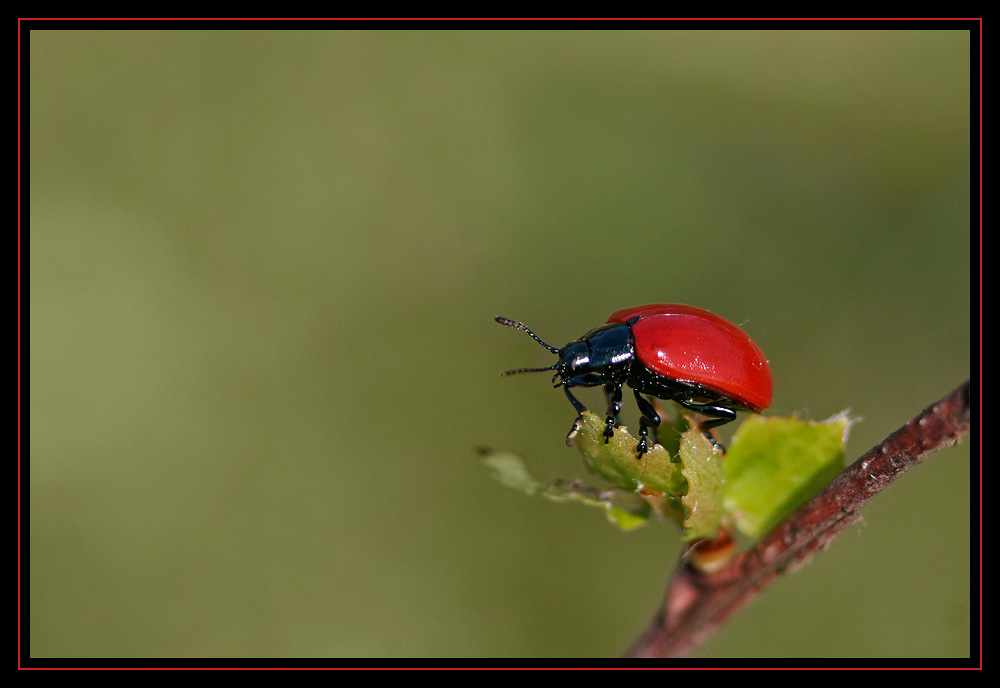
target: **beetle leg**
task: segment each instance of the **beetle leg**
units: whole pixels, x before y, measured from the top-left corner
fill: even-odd
[[[568,446],[572,446],[572,440],[579,430],[582,420],[582,414],[588,410],[579,400],[575,398],[569,390],[569,385],[564,385],[564,391],[567,397],[577,412],[577,416],[566,438],[566,442]]]
[[[736,419],[736,413],[734,410],[720,406],[708,404],[699,404],[683,401],[677,402],[685,408],[702,414],[709,418],[701,422],[701,429],[706,430],[720,426]]]
[[[605,395],[608,403],[606,422],[606,427],[603,433],[606,445],[613,435],[615,430],[619,425],[619,416],[621,409],[622,392],[620,384],[609,383],[604,386]]]
[[[700,426],[704,435],[713,445],[722,449],[725,454],[725,447],[715,439],[715,437],[708,430],[720,426],[735,420],[737,414],[734,410],[720,406],[708,404],[696,404],[683,401],[677,402],[685,408],[700,413],[708,418],[701,421]]]
[[[646,439],[649,427],[653,427],[653,444],[658,443],[658,427],[661,421],[659,416],[650,402],[640,395],[639,391],[633,390],[636,401],[640,411],[640,431],[639,429],[640,440],[637,446],[638,459],[641,459],[642,455],[648,451],[648,447]]]

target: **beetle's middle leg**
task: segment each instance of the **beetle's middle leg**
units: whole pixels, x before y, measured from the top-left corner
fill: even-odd
[[[637,447],[638,459],[641,459],[642,455],[648,452],[648,446],[647,442],[648,428],[652,427],[653,431],[652,441],[654,446],[658,443],[658,427],[661,421],[660,417],[651,403],[647,400],[637,391],[633,390],[636,401],[640,411],[640,428],[639,433],[640,439]]]
[[[621,384],[607,383],[604,387],[605,396],[608,404],[606,419],[606,426],[603,433],[606,445],[613,435],[615,428],[620,427],[619,416],[621,409],[622,393]]]

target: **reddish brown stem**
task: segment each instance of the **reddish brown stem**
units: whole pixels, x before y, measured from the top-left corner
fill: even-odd
[[[829,544],[836,534],[857,520],[862,506],[895,479],[939,449],[955,445],[970,427],[970,385],[967,381],[950,394],[928,408],[854,462],[815,497],[792,514],[754,547],[741,554],[721,570],[708,574],[699,572],[683,557],[671,577],[663,604],[647,628],[625,653],[625,657],[684,657],[703,643],[733,614],[779,576],[805,563],[813,553]]]

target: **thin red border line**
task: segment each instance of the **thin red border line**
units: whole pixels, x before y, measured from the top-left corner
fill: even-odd
[[[17,104],[17,194],[18,198],[17,205],[18,248],[17,255],[17,390],[18,397],[17,414],[17,454],[18,458],[17,485],[17,533],[17,610],[18,620],[22,619],[21,600],[21,465],[21,318],[21,166],[21,54],[21,31],[19,18],[17,45],[18,56],[17,61],[17,89],[18,93]],[[19,622],[17,644],[19,670],[22,655],[21,650],[21,625]]]
[[[147,17],[64,17],[57,18],[43,17],[35,18],[18,18],[18,22],[27,21],[749,21],[818,21],[976,21],[982,24],[983,17],[905,17],[901,18],[883,17],[283,17]]]
[[[982,331],[982,291],[983,257],[982,236],[983,197],[983,157],[982,148],[983,132],[982,77],[982,18],[979,22],[979,127],[979,323],[980,327],[979,342],[980,349],[979,358],[979,402],[978,406],[979,420],[979,435],[978,439],[979,453],[979,522],[980,526],[979,541],[979,602],[980,606],[979,615],[979,660],[981,669],[983,653],[983,617],[982,613],[983,585],[983,558],[982,535],[983,509],[982,438],[982,355],[983,350]]]

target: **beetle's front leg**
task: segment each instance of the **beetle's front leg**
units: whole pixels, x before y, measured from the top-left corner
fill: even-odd
[[[582,414],[588,410],[579,400],[575,398],[569,390],[569,385],[564,385],[564,392],[578,414],[566,438],[566,442],[568,446],[572,446],[572,440],[579,430],[582,420]]]
[[[618,416],[621,410],[622,390],[620,384],[611,383],[607,383],[604,388],[605,394],[608,404],[606,420],[606,426],[603,434],[606,445],[614,433],[614,429],[619,426]]]

